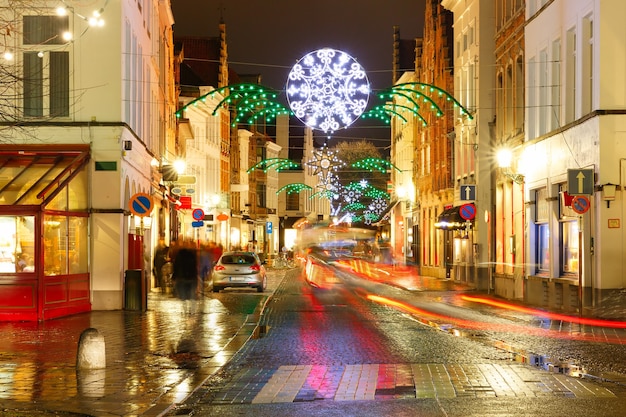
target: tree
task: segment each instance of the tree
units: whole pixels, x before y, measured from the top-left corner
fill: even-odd
[[[358,162],[370,159],[381,159],[380,151],[371,143],[365,140],[341,142],[332,149],[340,160],[345,163],[345,167],[337,172],[336,201],[334,205],[337,209],[337,218],[344,214],[349,214],[354,218],[353,223],[362,223],[369,224],[378,220],[379,214],[388,206],[389,196],[386,192],[386,185],[389,178],[389,173],[376,170],[365,169],[358,166]]]

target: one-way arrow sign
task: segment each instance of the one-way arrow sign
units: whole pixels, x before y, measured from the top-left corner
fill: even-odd
[[[460,186],[460,200],[465,201],[474,201],[476,198],[476,185],[470,184],[465,184]]]
[[[568,194],[573,195],[593,195],[594,187],[594,169],[568,169],[567,175],[568,181]]]

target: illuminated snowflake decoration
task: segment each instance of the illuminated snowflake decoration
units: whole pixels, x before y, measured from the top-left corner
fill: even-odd
[[[289,105],[296,117],[309,127],[330,133],[350,125],[362,115],[368,103],[370,87],[366,73],[359,63],[352,57],[346,53],[335,49],[325,48],[308,53],[294,65],[289,74],[286,88]]]

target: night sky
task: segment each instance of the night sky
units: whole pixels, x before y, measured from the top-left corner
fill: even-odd
[[[171,0],[175,20],[174,33],[180,36],[217,36],[220,17],[224,20],[226,27],[229,63],[239,74],[262,74],[262,85],[283,91],[291,66],[310,51],[326,47],[342,50],[354,57],[366,70],[373,90],[388,88],[392,85],[392,61],[393,25],[399,26],[401,39],[422,38],[425,0],[317,0],[313,2],[294,0]],[[362,136],[380,136],[371,132]]]

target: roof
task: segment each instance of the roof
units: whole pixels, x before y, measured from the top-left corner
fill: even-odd
[[[44,205],[48,203],[80,172],[90,159],[89,145],[3,145],[0,151],[0,206],[13,205]]]

